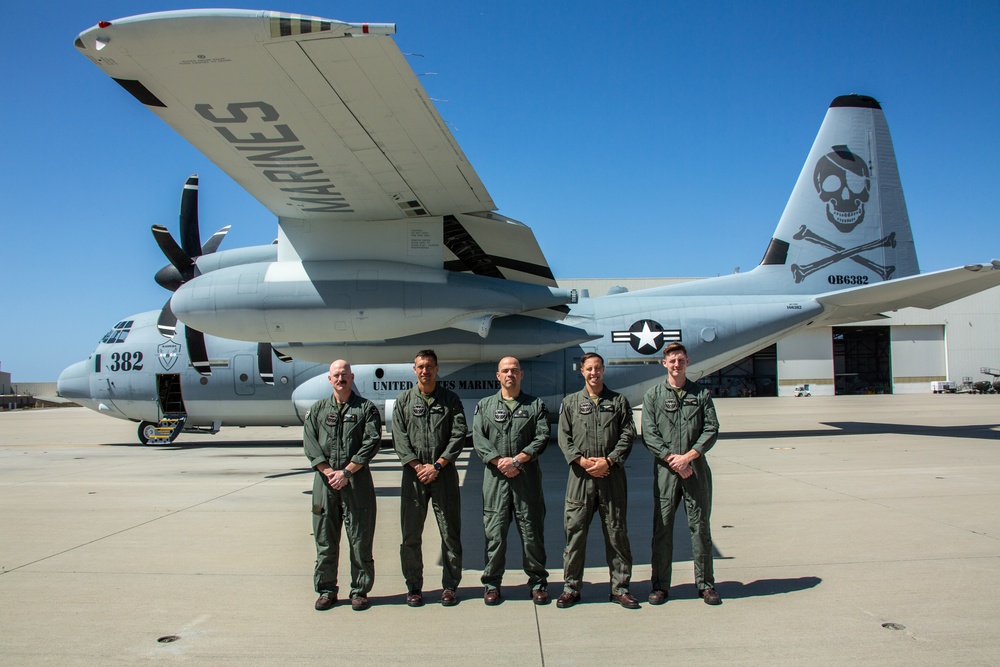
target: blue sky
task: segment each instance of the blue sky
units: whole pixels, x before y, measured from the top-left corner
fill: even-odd
[[[852,91],[879,99],[890,125],[922,271],[930,271],[1000,257],[997,199],[1000,192],[1000,1],[986,2],[633,2],[628,4],[453,1],[281,2],[229,5],[309,14],[343,21],[397,22],[396,40],[418,73],[438,107],[502,213],[531,225],[557,278],[711,276],[754,267],[761,257],[832,98]],[[146,12],[226,4],[132,0],[125,2],[43,2],[43,8],[11,17],[0,115],[5,143],[0,261],[5,279],[0,298],[0,367],[19,382],[54,380],[63,367],[86,357],[115,322],[133,313],[158,308],[169,294],[153,282],[154,271],[166,263],[148,229],[162,223],[176,233],[180,188],[188,174],[200,173],[202,236],[231,223],[224,249],[271,242],[276,233],[276,219],[189,145],[74,50],[75,35],[98,22]]]

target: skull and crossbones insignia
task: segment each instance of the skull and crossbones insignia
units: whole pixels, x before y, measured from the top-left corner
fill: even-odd
[[[865,207],[870,198],[872,177],[870,167],[861,157],[849,150],[846,145],[836,145],[833,150],[820,158],[814,167],[813,182],[820,200],[824,203],[827,220],[841,233],[849,234],[865,220]],[[827,239],[804,225],[792,236],[796,240],[809,242],[832,251],[831,255],[809,263],[790,265],[796,283],[800,283],[810,275],[848,258],[875,273],[883,280],[888,280],[897,268],[892,265],[881,265],[860,255],[867,251],[886,247],[895,248],[897,243],[895,231],[884,237],[849,248]]]
[[[847,249],[818,235],[802,225],[797,233],[792,236],[796,240],[804,240],[834,251],[834,254],[817,261],[806,264],[792,264],[791,269],[797,284],[813,273],[848,258],[878,274],[883,280],[887,280],[895,270],[895,266],[886,266],[878,264],[860,256],[860,253],[877,248],[886,247],[896,248],[895,231],[885,237],[853,248]]]
[[[829,221],[842,233],[849,233],[863,221],[865,216],[865,206],[870,199],[871,175],[868,165],[857,155],[852,152],[845,145],[839,145],[818,160],[814,169],[813,182],[820,199],[826,206],[826,214]]]

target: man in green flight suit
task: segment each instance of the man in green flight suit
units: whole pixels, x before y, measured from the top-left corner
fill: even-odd
[[[319,611],[329,610],[336,603],[338,590],[337,580],[341,529],[345,526],[349,547],[351,570],[351,608],[360,612],[371,606],[367,596],[372,588],[374,580],[373,541],[376,517],[376,496],[369,465],[378,450],[381,437],[381,421],[376,405],[352,391],[354,375],[348,362],[339,359],[331,364],[328,379],[333,389],[332,396],[314,403],[306,415],[303,434],[303,447],[310,464],[316,471],[313,487],[313,528],[317,551],[314,579],[315,590],[320,594],[314,606]]]
[[[397,396],[392,415],[392,433],[395,450],[403,466],[400,513],[402,537],[400,552],[402,571],[407,587],[406,604],[416,608],[423,604],[422,586],[423,582],[422,537],[429,501],[433,506],[440,533],[443,565],[441,605],[449,606],[457,605],[457,589],[462,577],[461,502],[458,474],[454,464],[464,446],[468,430],[463,407],[458,395],[437,383],[438,363],[435,351],[427,349],[417,353],[413,364],[418,384]]]
[[[501,386],[500,392],[479,401],[473,420],[473,445],[485,465],[483,488],[484,522],[486,541],[486,554],[482,580],[485,587],[484,602],[490,606],[500,604],[502,597],[500,587],[505,569],[507,535],[513,515],[522,542],[524,569],[527,575],[533,603],[548,604],[546,559],[543,530],[545,511],[541,473],[537,459],[548,443],[550,429],[544,402],[521,391],[520,386],[524,373],[515,357],[504,357],[498,364],[497,378]]]
[[[689,361],[685,347],[679,343],[671,343],[665,348],[662,363],[668,373],[667,380],[647,390],[643,400],[642,433],[643,442],[654,458],[654,519],[651,568],[652,590],[648,598],[650,603],[656,605],[666,602],[671,579],[674,518],[682,498],[684,503],[691,535],[695,577],[699,595],[709,605],[719,605],[722,601],[715,589],[710,522],[712,499],[712,485],[711,472],[705,456],[718,439],[719,423],[710,390],[686,378],[686,371]]]
[[[604,536],[611,583],[610,600],[628,609],[639,609],[639,603],[629,592],[632,568],[632,556],[627,531],[627,481],[624,464],[631,450],[635,434],[632,410],[626,398],[606,387],[603,382],[604,359],[591,351],[580,358],[581,373],[585,382],[585,389],[565,397],[560,407],[558,437],[559,444],[570,467],[567,483],[564,520],[566,543],[564,554],[564,591],[557,600],[556,607],[567,608],[579,602],[589,528],[595,512],[599,513]]]

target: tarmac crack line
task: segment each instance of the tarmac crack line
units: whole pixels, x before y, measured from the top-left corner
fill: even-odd
[[[539,656],[542,667],[544,667],[545,663],[544,653],[538,608],[538,605],[533,605],[536,624],[536,635],[538,640]]]
[[[254,483],[174,511],[162,515],[102,536],[48,555],[0,572],[0,576],[10,573],[73,551],[128,532],[135,529],[218,500],[254,487],[270,480],[265,478]]]

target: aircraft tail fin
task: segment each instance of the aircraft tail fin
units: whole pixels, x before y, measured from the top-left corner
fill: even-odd
[[[761,263],[752,273],[758,274],[757,283],[768,291],[784,293],[817,294],[856,285],[865,285],[918,274],[919,270],[907,212],[889,130],[879,103],[871,97],[852,95],[840,96],[832,102]]]

